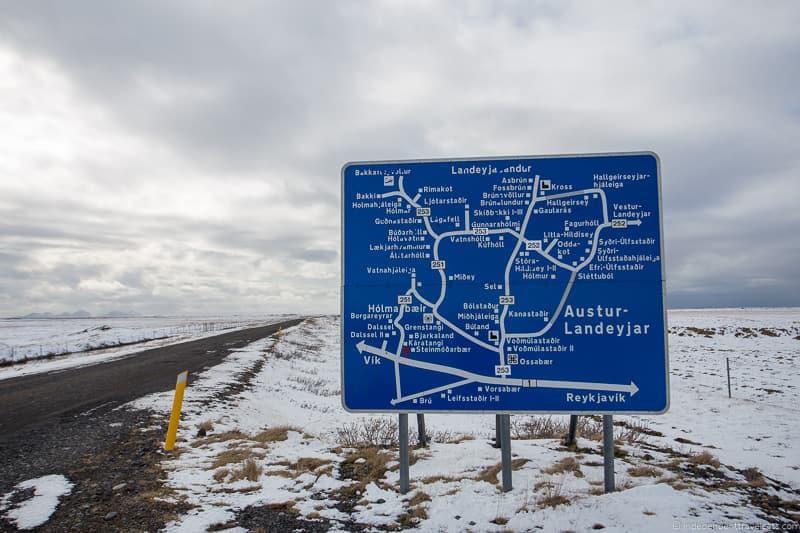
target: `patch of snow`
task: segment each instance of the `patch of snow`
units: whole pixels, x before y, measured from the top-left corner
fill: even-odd
[[[5,511],[4,517],[22,530],[35,528],[47,522],[57,507],[60,498],[69,494],[74,486],[64,475],[54,474],[24,481],[16,485],[12,491],[0,498],[0,511]],[[13,495],[19,491],[24,491],[34,489],[33,497],[14,504],[10,503]]]
[[[767,528],[764,513],[750,498],[742,471],[755,466],[772,480],[764,493],[793,501],[800,492],[800,457],[793,451],[800,429],[793,422],[800,414],[800,366],[798,333],[800,310],[670,312],[671,410],[660,416],[614,416],[615,422],[645,427],[649,431],[642,441],[623,441],[620,447],[628,454],[615,460],[617,493],[602,494],[603,472],[600,442],[580,436],[577,452],[569,452],[555,439],[513,440],[512,457],[521,461],[514,473],[514,490],[504,495],[488,469],[498,465],[501,455],[488,441],[494,434],[494,415],[426,415],[428,430],[436,439],[427,449],[415,450],[416,462],[410,467],[412,492],[398,495],[397,449],[390,448],[386,474],[362,488],[349,515],[340,511],[340,491],[354,482],[340,475],[350,449],[342,446],[339,430],[356,422],[378,420],[393,424],[397,415],[360,415],[344,412],[340,402],[339,323],[336,317],[317,318],[285,331],[281,338],[260,340],[231,354],[220,364],[200,374],[187,388],[179,444],[182,454],[164,463],[169,472],[168,485],[198,509],[168,525],[168,530],[187,531],[231,519],[232,513],[221,517],[219,509],[236,510],[252,505],[289,504],[305,518],[336,520],[343,529],[347,519],[374,526],[396,527],[415,498],[420,520],[414,524],[424,531],[481,531],[526,530],[535,525],[546,531],[569,530],[590,531],[597,523],[609,531],[665,531],[677,529]],[[232,450],[249,450],[261,470],[253,480],[234,481],[225,471],[242,467],[241,461],[215,466],[222,453]],[[134,405],[170,413],[172,392],[139,399]],[[283,442],[259,442],[254,436],[262,429],[291,426]],[[707,451],[722,464],[686,467],[688,458]],[[298,460],[318,459],[322,467],[306,473],[291,470]],[[725,357],[738,362],[732,366],[732,399],[727,396]],[[211,439],[194,438],[198,424],[212,421]],[[743,484],[730,490],[714,485],[715,474]],[[553,468],[566,458],[576,461],[576,470]],[[242,435],[215,442],[213,436],[236,430]],[[635,472],[641,466],[654,469],[652,476]],[[249,388],[236,387],[249,375]],[[364,467],[365,460],[351,458],[352,464]],[[525,422],[528,416],[513,416],[511,421]]]
[[[237,317],[233,318],[114,318],[92,319],[0,319],[0,362],[18,361],[17,363],[0,369],[0,380],[32,374],[51,372],[110,361],[151,349],[209,337],[243,329],[271,324],[290,317],[289,314],[254,318]]]

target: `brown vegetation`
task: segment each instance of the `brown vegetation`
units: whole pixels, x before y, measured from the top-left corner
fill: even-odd
[[[479,472],[479,474],[474,478],[479,481],[484,481],[493,484],[498,484],[498,475],[502,469],[502,463],[498,463],[490,467],[486,468]],[[517,470],[529,461],[529,459],[521,458],[513,459],[511,465],[513,470]]]
[[[291,431],[299,432],[301,431],[291,426],[284,425],[265,429],[252,437],[252,440],[264,444],[274,442],[284,441],[288,439],[288,433]]]
[[[639,466],[630,468],[626,472],[631,476],[636,477],[660,477],[663,472],[659,469],[648,465]]]
[[[706,465],[711,466],[715,468],[719,468],[720,464],[719,460],[714,457],[709,451],[704,451],[698,454],[690,455],[688,459],[688,462],[695,465]]]
[[[263,471],[262,467],[252,458],[246,460],[240,468],[236,469],[231,472],[231,481],[238,481],[244,479],[251,481],[255,481],[258,480]]]
[[[544,469],[544,473],[551,474],[558,474],[572,472],[576,477],[580,478],[584,476],[584,475],[580,469],[580,463],[573,457],[565,457],[551,466]]]

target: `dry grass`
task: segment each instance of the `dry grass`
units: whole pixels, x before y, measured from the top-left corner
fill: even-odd
[[[262,484],[256,484],[243,487],[232,488],[230,487],[224,487],[216,489],[212,489],[211,493],[220,494],[245,494],[249,493],[256,492],[262,489]],[[224,504],[217,503],[213,505],[223,506]]]
[[[428,501],[431,501],[431,497],[426,493],[422,491],[417,491],[408,502],[408,506],[416,506]]]
[[[504,525],[508,523],[509,522],[508,518],[497,516],[499,517],[495,517],[493,520],[489,521],[497,525]]]
[[[564,419],[551,416],[529,416],[525,417],[512,417],[511,422],[512,438],[525,440],[536,439],[558,439],[566,436],[569,428],[569,418]],[[602,440],[602,424],[588,417],[579,417],[577,424],[577,434],[585,438],[596,440]]]
[[[460,477],[445,475],[434,475],[421,478],[420,482],[424,484],[430,484],[440,482],[445,482],[445,483],[462,481],[469,478],[465,477]]]
[[[204,446],[209,444],[223,442],[233,440],[248,440],[250,436],[238,430],[232,430],[198,439],[193,442],[193,446],[196,447]]]
[[[399,442],[399,429],[395,419],[382,417],[371,417],[357,420],[344,425],[336,430],[336,438],[340,446],[348,448],[395,448]],[[475,435],[456,433],[449,430],[432,430],[429,426],[426,430],[426,444],[431,442],[457,444],[469,440],[475,440]],[[409,445],[413,447],[422,447],[417,430],[409,430]]]
[[[706,465],[711,466],[715,468],[719,468],[720,464],[719,460],[713,456],[710,452],[704,450],[703,452],[689,456],[688,462],[695,465]]]
[[[338,442],[343,446],[353,448],[384,448],[393,447],[398,444],[398,428],[397,424],[393,419],[373,417],[346,424],[337,430],[336,434]]]
[[[230,474],[230,470],[226,468],[222,468],[224,469],[217,470],[213,475],[213,479],[217,482],[223,482],[226,477]]]
[[[237,447],[226,450],[217,455],[211,467],[213,470],[234,463],[241,463],[252,458],[264,458],[264,453],[255,452],[249,448],[241,448]]]
[[[299,459],[293,464],[289,466],[296,471],[301,473],[306,472],[313,472],[325,465],[329,465],[331,461],[326,459],[305,457]]]
[[[541,497],[537,502],[541,507],[555,507],[559,505],[563,505],[569,503],[569,499],[562,494],[562,482],[547,481],[540,484],[537,484],[543,493]]]
[[[575,476],[581,479],[584,475],[580,469],[580,463],[573,457],[565,457],[551,466],[542,470],[548,474],[558,474],[572,472]]]
[[[206,529],[206,532],[213,532],[222,531],[230,529],[237,527],[237,522],[232,520],[227,522],[220,522],[209,525]]]
[[[361,493],[368,484],[374,482],[379,483],[388,470],[388,464],[393,458],[391,453],[374,448],[361,448],[346,456],[340,465],[340,473],[342,477],[351,479],[355,482],[339,489],[337,498],[341,500],[353,498]]]
[[[502,469],[502,463],[498,463],[490,467],[486,468],[479,472],[475,479],[479,481],[484,481],[493,484],[498,484],[498,475]],[[523,458],[512,459],[512,470],[517,470],[530,460]]]
[[[251,439],[262,444],[267,444],[267,443],[284,441],[288,439],[288,432],[293,431],[299,432],[301,431],[289,425],[285,425],[266,429],[253,436]]]
[[[619,421],[614,424],[615,428],[615,441],[620,442],[637,443],[646,441],[647,436],[664,436],[660,432],[651,430],[648,423],[637,419],[629,421]]]
[[[686,331],[698,336],[703,336],[709,338],[716,334],[716,330],[712,328],[701,328],[689,326],[685,328]]]
[[[401,515],[397,519],[397,521],[402,528],[411,528],[417,526],[422,521],[428,518],[427,510],[423,506],[419,506],[410,509],[409,511]]]
[[[392,459],[392,455],[376,448],[364,448],[346,457],[343,463],[350,463],[352,467],[352,472],[354,479],[368,483],[382,479],[388,469],[388,464]]]
[[[266,473],[269,475],[274,475],[287,478],[296,478],[303,474],[308,473],[316,474],[317,479],[321,476],[327,474],[332,474],[333,466],[330,460],[317,458],[311,458],[307,457],[298,459],[295,463],[290,463],[286,461],[280,461],[270,466],[285,466],[286,470],[271,470]]]
[[[549,416],[512,417],[512,437],[516,439],[560,439],[566,437],[569,429],[569,418]],[[615,441],[634,443],[644,441],[648,435],[661,436],[660,432],[652,430],[646,422],[633,419],[629,421],[620,421],[615,424]],[[579,416],[577,420],[577,428],[576,435],[590,440],[601,441],[603,437],[603,428],[602,419],[589,416]]]
[[[658,482],[663,483],[670,485],[674,489],[679,491],[689,489],[690,485],[686,483],[678,477],[672,477],[674,478],[665,479]]]
[[[197,426],[198,430],[202,430],[206,432],[209,432],[213,430],[214,426],[213,421],[209,420],[205,420],[197,424]]]
[[[419,523],[428,518],[428,514],[426,508],[422,506],[423,503],[431,501],[431,496],[422,491],[418,491],[408,502],[409,511],[398,517],[397,522],[404,528],[410,528],[419,525]]]
[[[767,483],[763,475],[758,468],[750,467],[751,468],[743,469],[742,473],[749,486],[756,488],[766,487]]]
[[[294,462],[283,460],[273,462],[266,466],[275,467],[284,467],[285,470],[271,471],[270,474],[275,474],[284,477],[292,477],[308,472],[315,472],[325,467],[324,470],[328,470],[332,465],[330,460],[326,459],[307,457],[303,457]]]
[[[659,469],[655,467],[651,466],[643,465],[644,466],[633,467],[628,469],[627,472],[630,476],[637,477],[660,477],[663,472]]]
[[[240,468],[236,469],[231,472],[231,481],[238,481],[244,479],[251,481],[255,481],[258,480],[263,471],[262,467],[252,458],[246,460]]]

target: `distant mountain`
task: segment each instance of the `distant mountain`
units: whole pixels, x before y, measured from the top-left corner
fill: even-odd
[[[141,317],[141,314],[133,311],[121,311],[115,310],[106,313],[102,315],[102,317],[111,318],[132,318]]]
[[[67,312],[63,313],[51,313],[47,312],[43,313],[31,313],[26,315],[20,318],[31,319],[53,319],[76,318],[89,318],[93,315],[87,311],[83,310],[79,310],[71,313]]]

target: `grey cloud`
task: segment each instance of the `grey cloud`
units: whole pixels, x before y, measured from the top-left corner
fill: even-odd
[[[114,5],[103,2],[89,2],[82,11],[58,2],[6,6],[2,33],[29,52],[58,62],[94,100],[107,106],[128,127],[137,127],[162,138],[197,161],[223,168],[254,165],[288,153],[304,129],[314,123],[316,112],[345,94],[342,77],[335,74],[351,70],[347,49],[352,40],[344,12],[333,3],[308,4],[290,3],[235,5],[226,6],[188,2],[169,3],[152,2]]]
[[[173,2],[107,3],[97,0],[77,6],[60,2],[16,2],[0,7],[0,47],[66,77],[75,99],[104,116],[96,135],[117,134],[142,144],[117,156],[78,151],[68,157],[45,150],[25,160],[27,176],[0,174],[0,313],[13,313],[22,306],[91,307],[94,302],[162,312],[275,308],[285,291],[302,300],[295,309],[336,309],[338,284],[339,168],[347,160],[639,150],[653,149],[662,156],[669,301],[672,306],[786,305],[798,303],[797,244],[800,160],[796,147],[800,134],[800,69],[800,9],[795,2],[748,4],[676,2],[619,7],[573,2],[509,2],[413,4],[342,2],[247,3]],[[99,294],[78,288],[82,280],[115,281],[126,287],[117,294]],[[2,181],[31,180],[53,174],[51,189],[3,186]],[[742,193],[753,190],[753,201],[742,203]]]

